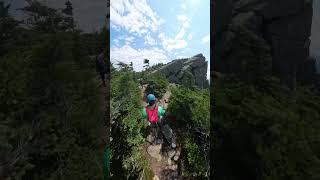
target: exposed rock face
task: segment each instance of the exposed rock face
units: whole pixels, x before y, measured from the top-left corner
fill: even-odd
[[[298,77],[301,71],[300,67],[306,68],[310,64],[309,53],[310,40],[313,9],[312,8],[312,0],[255,0],[217,0],[215,6],[215,10],[214,22],[216,22],[214,29],[214,55],[213,70],[224,73],[237,73],[244,76],[249,76],[246,65],[244,65],[243,59],[255,58],[259,62],[259,55],[253,56],[257,51],[257,47],[251,47],[247,53],[246,57],[242,57],[237,54],[244,51],[248,51],[248,47],[245,47],[246,43],[258,42],[259,47],[258,51],[265,48],[266,50],[263,54],[267,60],[270,56],[271,61],[269,62],[271,72],[279,77],[281,81],[291,87],[296,87],[296,80],[303,79]],[[247,32],[247,39],[239,38],[242,36],[241,31]],[[244,41],[246,42],[239,42],[239,40]]]
[[[208,63],[205,59],[205,58],[201,53],[190,58],[184,59],[177,59],[167,64],[158,70],[157,70],[152,73],[159,73],[167,77],[170,83],[181,84],[188,86],[195,86],[193,85],[203,88],[208,87],[208,82],[206,78],[207,76],[207,71]]]

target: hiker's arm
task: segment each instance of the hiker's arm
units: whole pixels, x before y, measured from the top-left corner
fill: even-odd
[[[163,116],[162,117],[165,115],[165,111],[163,107],[161,106],[159,106],[159,116]]]
[[[147,120],[148,116],[147,117],[146,109],[144,107],[142,111],[142,116],[143,120]]]

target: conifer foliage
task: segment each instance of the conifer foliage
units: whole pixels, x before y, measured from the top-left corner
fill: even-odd
[[[0,35],[1,33],[0,50],[0,149],[0,179],[102,179],[102,161],[104,144],[103,139],[104,124],[103,119],[104,108],[102,102],[104,98],[99,89],[99,82],[94,67],[94,63],[90,61],[89,56],[102,52],[101,45],[106,39],[102,39],[104,31],[96,33],[84,34],[73,25],[72,6],[70,2],[66,4],[66,8],[63,12],[45,6],[37,1],[27,1],[29,5],[21,10],[30,16],[27,22],[18,22],[7,13],[10,7],[0,2],[1,16]]]

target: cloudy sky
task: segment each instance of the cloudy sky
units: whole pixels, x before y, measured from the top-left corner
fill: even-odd
[[[82,30],[86,32],[90,32],[98,30],[103,26],[106,20],[107,7],[107,3],[106,0],[69,0],[72,2],[74,10],[74,17],[78,27]],[[21,11],[17,11],[16,9],[24,7],[28,5],[25,1],[26,0],[5,0],[3,1],[7,3],[11,2],[11,6],[10,13],[15,16],[15,17],[20,19],[24,17],[24,14],[21,13]],[[55,8],[63,8],[66,1],[67,0],[39,0],[39,2],[41,2],[50,7]]]
[[[159,1],[149,0],[111,0],[110,14],[111,22],[110,21],[111,43],[111,62],[116,63],[120,61],[127,63],[133,62],[134,69],[140,72],[143,68],[143,59],[149,59],[151,65],[159,63],[166,63],[173,59],[189,57],[202,53],[210,63],[210,0],[163,0]]]

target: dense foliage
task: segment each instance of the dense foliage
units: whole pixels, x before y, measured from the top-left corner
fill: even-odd
[[[299,87],[296,91],[292,91],[280,84],[276,78],[266,77],[258,85],[241,83],[235,79],[230,78],[220,79],[215,79],[215,86],[213,86],[213,95],[215,99],[213,108],[214,116],[213,126],[214,132],[212,139],[212,147],[214,150],[213,174],[216,179],[259,179],[263,180],[276,179],[319,179],[320,165],[319,154],[320,156],[320,148],[319,143],[320,135],[319,131],[320,125],[320,96],[314,92],[307,88]],[[261,88],[262,83],[264,88]]]
[[[166,91],[169,84],[168,80],[164,77],[156,73],[155,74],[149,75],[148,74],[146,78],[145,76],[145,82],[147,85],[145,92],[147,94],[153,94],[158,98],[162,98],[162,97]]]
[[[111,119],[112,123],[111,130],[111,135],[112,139],[111,146],[112,150],[111,161],[111,172],[113,175],[113,179],[136,179],[140,178],[149,180],[152,174],[150,170],[147,162],[143,154],[142,144],[144,143],[144,133],[145,124],[141,116],[142,100],[141,91],[138,83],[134,75],[136,73],[129,69],[125,68],[119,71],[113,71],[111,75]]]
[[[140,178],[145,179],[151,179],[153,175],[145,156],[143,150],[146,134],[146,126],[142,119],[141,114],[143,98],[143,94],[142,89],[143,85],[147,85],[144,93],[153,93],[160,99],[166,91],[172,91],[172,98],[169,103],[168,113],[175,117],[176,121],[167,122],[177,131],[178,137],[177,141],[180,143],[183,150],[180,158],[183,162],[182,173],[185,178],[204,178],[208,177],[209,163],[208,157],[209,143],[208,137],[209,131],[209,90],[191,89],[181,86],[169,85],[168,80],[164,77],[156,73],[152,74],[147,70],[140,72],[134,72],[131,65],[121,64],[118,70],[112,67],[111,85],[112,89],[111,102],[112,134],[112,141],[111,145],[112,149],[111,170],[114,179],[136,179]],[[147,73],[149,75],[141,76]]]
[[[74,27],[70,9],[71,3],[66,3],[67,7],[62,12],[44,6],[36,1],[30,1],[28,6],[22,9],[33,20],[26,23],[16,21],[7,13],[10,7],[0,3],[1,14],[0,69],[0,153],[0,179],[102,179],[102,161],[104,144],[103,139],[104,124],[103,119],[104,112],[103,101],[104,97],[99,88],[99,82],[94,67],[94,63],[90,61],[89,56],[102,52],[102,45],[105,41],[106,28],[101,33],[84,34]]]
[[[209,122],[210,115],[209,108],[210,102],[210,97],[208,89],[191,89],[181,86],[179,86],[172,89],[172,100],[170,101],[168,109],[170,114],[174,116],[176,120],[170,123],[175,129],[179,130],[179,140],[183,149],[184,155],[182,158],[183,164],[183,175],[185,178],[190,177],[195,177],[199,178],[204,179],[209,176],[209,160],[208,156],[209,146],[209,142],[210,120]]]

